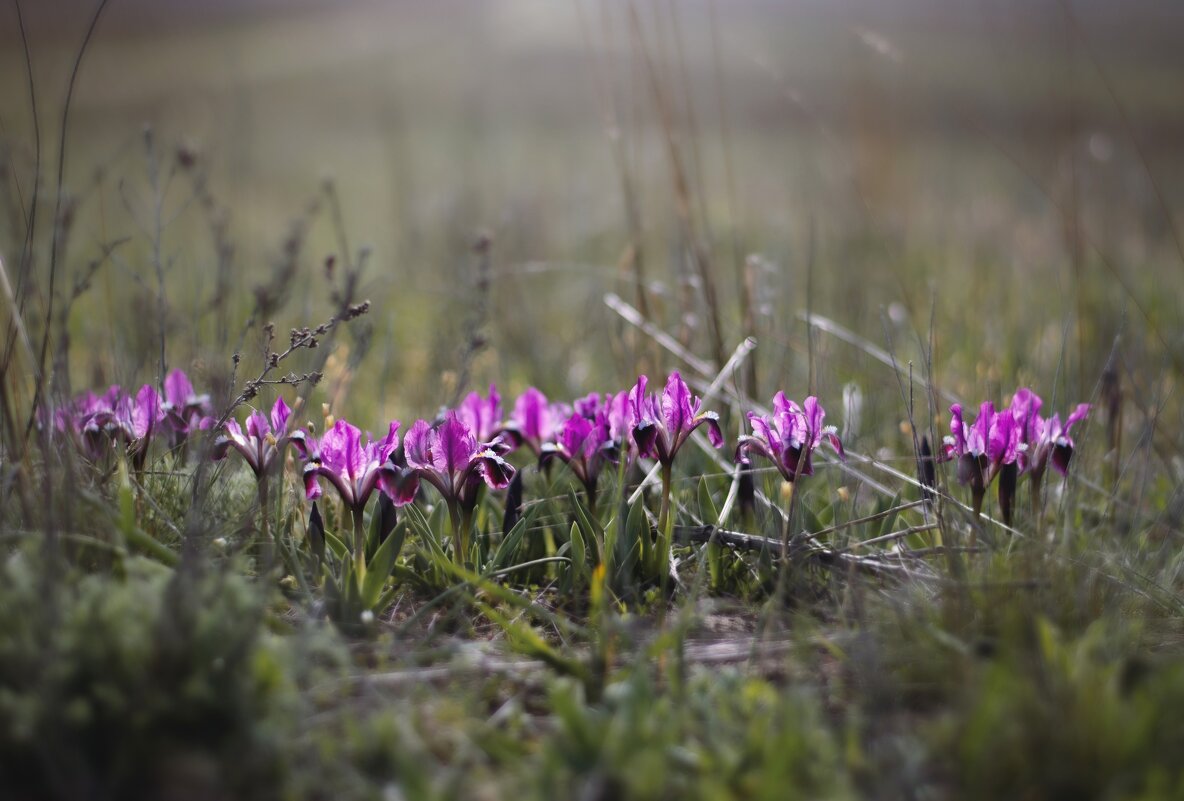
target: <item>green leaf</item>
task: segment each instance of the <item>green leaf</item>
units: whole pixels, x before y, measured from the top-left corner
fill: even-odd
[[[572,571],[577,578],[582,581],[585,575],[586,565],[586,548],[579,524],[573,522],[570,534],[570,538],[572,565]]]
[[[603,551],[604,531],[597,521],[593,520],[585,505],[577,494],[573,490],[569,492],[570,504],[575,511],[576,517],[586,541],[590,540],[596,548],[596,563],[603,561]]]
[[[706,477],[700,479],[698,486],[698,500],[701,518],[706,522],[715,525],[719,523],[719,512],[712,497]]]
[[[332,532],[325,530],[325,537],[326,543],[329,549],[336,558],[340,560],[348,560],[353,557],[348,546]]]
[[[406,535],[406,524],[401,520],[378,549],[369,563],[367,572],[363,580],[361,590],[362,602],[365,607],[374,611],[382,611],[375,608],[397,559]]]
[[[522,541],[537,515],[541,505],[533,504],[526,509],[525,513],[515,524],[507,535],[503,538],[489,563],[487,568],[490,572],[500,570],[510,566],[512,560],[516,554]]]
[[[820,519],[820,517],[803,499],[798,505],[800,509],[801,518],[800,519],[801,525],[807,532],[812,533],[819,531],[825,527]]]

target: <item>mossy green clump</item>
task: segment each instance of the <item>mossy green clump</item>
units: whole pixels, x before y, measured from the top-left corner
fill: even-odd
[[[280,661],[284,645],[265,633],[263,599],[257,588],[234,571],[203,575],[170,571],[145,560],[129,559],[117,575],[54,576],[55,591],[44,592],[45,571],[19,553],[2,566],[0,597],[0,775],[7,792],[19,798],[67,798],[276,797],[280,732],[267,721],[284,711],[292,684],[289,667]]]

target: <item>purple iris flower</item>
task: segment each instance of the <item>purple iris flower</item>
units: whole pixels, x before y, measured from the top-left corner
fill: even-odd
[[[126,395],[121,395],[115,404],[110,429],[113,439],[125,442],[134,468],[139,471],[144,465],[151,442],[163,419],[162,401],[158,392],[150,385],[143,385],[134,399]]]
[[[101,397],[89,391],[77,397],[66,407],[56,411],[53,418],[56,429],[74,438],[78,447],[85,457],[92,462],[97,462],[108,450],[114,431],[115,407],[120,395],[120,387],[114,385]]]
[[[944,439],[940,461],[958,458],[957,477],[959,483],[971,486],[974,513],[977,517],[981,512],[987,489],[996,476],[1000,477],[998,496],[1003,523],[1011,526],[1013,505],[1021,457],[1027,449],[1022,437],[1022,426],[1011,410],[997,412],[993,403],[988,401],[981,404],[978,416],[972,425],[964,422],[962,405],[956,403],[951,406],[951,435]],[[976,541],[972,533],[972,544]]]
[[[292,412],[282,397],[277,399],[271,410],[269,417],[256,410],[247,418],[245,435],[236,420],[229,420],[226,424],[224,431],[215,442],[213,459],[224,459],[230,447],[234,447],[242,456],[257,478],[268,475],[288,438],[287,426]]]
[[[487,443],[497,437],[501,430],[503,415],[500,395],[495,385],[491,383],[487,398],[483,398],[476,392],[472,392],[467,395],[456,411],[457,418],[466,425],[473,434],[478,442]]]
[[[994,404],[988,401],[981,404],[978,416],[972,425],[964,422],[962,405],[956,403],[951,406],[951,435],[946,437],[943,444],[943,460],[959,459],[957,475],[960,483],[986,488],[1004,466],[1016,463],[1019,455],[1027,448],[1021,439],[1021,429],[1010,412],[996,412]]]
[[[440,423],[433,425],[424,420],[418,420],[407,433],[404,442],[405,467],[396,485],[396,503],[406,504],[415,498],[421,478],[435,487],[443,497],[448,509],[453,531],[453,545],[458,563],[464,564],[469,554],[468,538],[473,511],[477,504],[481,488],[486,485],[495,489],[506,488],[514,476],[514,469],[492,445],[479,443],[471,428],[452,411]]]
[[[603,397],[598,393],[593,392],[581,398],[575,400],[572,405],[573,413],[589,419],[594,419],[597,415],[606,405],[606,400],[613,396],[607,394]]]
[[[578,411],[568,418],[556,442],[544,444],[541,459],[560,458],[583,485],[587,494],[589,510],[595,515],[597,487],[601,471],[607,463],[619,461],[621,454],[621,440],[613,437],[606,408],[600,408],[591,419]]]
[[[595,421],[603,414],[608,426],[608,439],[616,443],[623,455],[629,455],[633,451],[632,430],[634,426],[634,405],[631,398],[631,391],[625,390],[615,393],[592,393],[575,401],[572,405],[573,414],[581,416],[590,421]],[[563,426],[567,425],[566,419]]]
[[[464,508],[474,508],[482,481],[494,490],[506,487],[514,475],[514,468],[489,444],[479,442],[472,429],[454,412],[449,412],[442,421],[434,426],[423,419],[417,421],[408,432],[404,441],[404,454],[407,466],[400,478],[395,498],[398,503],[409,503],[416,495],[421,477],[439,491],[451,508],[455,503]]]
[[[548,442],[554,442],[561,431],[564,422],[572,412],[571,407],[564,403],[550,402],[544,394],[534,387],[530,387],[516,400],[510,419],[504,430],[515,447],[526,444],[536,456],[541,456],[543,445]]]
[[[299,452],[307,458],[304,473],[306,496],[309,500],[316,500],[322,493],[319,479],[323,477],[336,489],[343,502],[356,515],[360,515],[373,491],[378,487],[395,501],[394,485],[399,473],[389,458],[398,446],[399,421],[391,421],[386,436],[379,440],[374,440],[368,435],[364,443],[360,429],[344,420],[338,420],[318,441],[308,436],[291,439]]]
[[[703,425],[708,426],[708,437],[714,447],[722,447],[724,441],[716,413],[702,410],[702,401],[691,394],[678,371],[671,374],[661,395],[645,393],[649,378],[641,375],[629,396],[633,417],[633,437],[642,456],[655,458],[668,470],[679,450],[694,430]]]
[[[759,454],[773,463],[786,481],[793,482],[798,475],[813,475],[812,454],[825,440],[842,459],[846,459],[843,447],[835,426],[824,426],[825,412],[815,396],[807,397],[802,406],[788,399],[783,392],[778,392],[773,401],[773,415],[766,418],[749,411],[748,418],[755,435],[741,437],[737,450],[737,458],[746,464],[751,453]]]
[[[1026,446],[1026,452],[1019,454],[1020,470],[1031,473],[1034,481],[1039,481],[1050,462],[1057,471],[1065,476],[1075,445],[1069,432],[1074,425],[1086,418],[1090,409],[1090,404],[1078,404],[1063,424],[1058,413],[1046,420],[1040,414],[1043,403],[1041,398],[1028,388],[1019,388],[1015,394],[1009,409],[1018,427],[1021,440]]]
[[[164,396],[162,406],[165,423],[171,431],[174,447],[186,440],[194,431],[208,429],[213,422],[209,394],[198,395],[185,372],[175,368],[164,380]]]
[[[136,471],[142,470],[152,440],[161,426],[164,416],[160,395],[151,385],[144,385],[134,397],[125,394],[118,385],[112,385],[103,395],[98,396],[89,391],[76,397],[63,408],[56,410],[51,417],[55,429],[72,438],[84,457],[92,462],[98,462],[112,452],[113,446],[124,447]]]

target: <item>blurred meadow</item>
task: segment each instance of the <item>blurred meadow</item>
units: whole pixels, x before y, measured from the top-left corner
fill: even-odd
[[[359,398],[378,403],[375,417],[427,412],[451,394],[474,331],[486,345],[473,355],[471,382],[576,394],[597,379],[630,380],[642,354],[601,299],[612,290],[717,364],[747,333],[760,342],[755,356],[758,397],[809,378],[806,307],[883,346],[887,319],[902,363],[918,358],[917,338],[935,340],[934,382],[962,394],[999,397],[1002,382],[1056,374],[1076,394],[1090,394],[1118,336],[1153,393],[1159,371],[1181,349],[1179,215],[1184,165],[1177,145],[1184,125],[1177,40],[1182,12],[1168,3],[113,3],[105,10],[77,79],[65,163],[72,220],[65,273],[72,274],[118,241],[70,319],[72,378],[76,384],[150,378],[161,373],[143,314],[158,305],[154,263],[164,260],[169,365],[224,369],[259,287],[285,263],[285,240],[304,227],[294,273],[281,283],[291,305],[272,316],[281,332],[329,309],[321,263],[370,250],[361,294],[375,302],[367,323],[371,353],[355,372]],[[44,168],[52,168],[64,85],[91,11],[87,3],[46,1],[24,8],[42,120]],[[9,202],[29,195],[34,156],[28,86],[13,8],[4,9],[1,94]],[[895,378],[856,350],[820,335],[813,386],[821,395],[857,379],[866,392],[895,391]],[[322,182],[333,181],[348,247],[346,256],[324,200]],[[481,235],[492,239],[486,294],[471,246]],[[15,208],[8,213],[5,241],[16,243],[23,228]],[[191,154],[193,167],[177,168],[177,153]]]
[[[1184,4],[1151,0],[214,0],[0,1],[0,255],[4,269],[0,450],[0,784],[23,798],[983,798],[1183,799],[1184,504]],[[404,444],[375,462],[408,480],[409,429],[496,382],[509,410],[529,386],[568,401],[678,371],[721,417],[723,449],[697,434],[673,471],[626,430],[600,493],[516,440],[517,483],[475,480],[472,504],[425,480],[397,511],[384,483],[371,510],[335,487],[311,505],[321,460],[288,443],[346,419],[380,435],[399,418]],[[297,413],[253,444],[284,454],[250,476],[215,432],[151,447],[151,434],[88,454],[49,415],[86,390],[165,384],[179,367],[225,422],[285,396]],[[1024,472],[1016,515],[979,486],[971,507],[963,471],[927,460],[950,429],[950,402],[1012,404],[1024,385],[1044,396],[1046,413],[1092,404],[1067,441],[1073,467],[1040,486]],[[825,402],[847,462],[820,449],[817,475],[739,463],[751,412],[778,392]],[[297,386],[250,383],[290,341],[294,351],[272,365]]]

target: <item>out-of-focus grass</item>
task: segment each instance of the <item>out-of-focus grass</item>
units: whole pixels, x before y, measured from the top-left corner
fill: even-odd
[[[354,399],[383,397],[381,414],[423,412],[439,400],[442,373],[454,368],[471,279],[468,246],[480,230],[494,235],[494,301],[485,329],[491,342],[475,376],[574,394],[592,377],[624,382],[633,368],[607,347],[611,316],[597,300],[615,281],[629,239],[612,140],[620,137],[641,215],[646,276],[663,323],[677,327],[684,262],[664,138],[642,55],[647,52],[675,111],[698,224],[722,290],[727,341],[737,341],[734,256],[763,253],[771,266],[758,285],[763,395],[782,385],[782,343],[805,344],[791,315],[804,306],[811,236],[814,250],[813,308],[880,342],[880,310],[898,301],[910,312],[900,340],[925,330],[935,298],[939,379],[965,385],[980,361],[1011,375],[1027,369],[1044,374],[1062,360],[1075,390],[1087,389],[1120,328],[1133,348],[1179,329],[1177,297],[1161,291],[1178,266],[1164,216],[1134,147],[1136,135],[1171,206],[1180,196],[1181,163],[1172,145],[1183,122],[1171,98],[1178,62],[1158,34],[1174,12],[1149,7],[1118,24],[1107,10],[1085,5],[1070,17],[1055,4],[984,9],[902,3],[895,10],[852,3],[832,7],[729,4],[712,19],[708,3],[640,7],[641,37],[631,34],[626,10],[609,4],[445,3],[411,7],[356,3],[329,10],[194,13],[170,25],[159,8],[140,23],[136,5],[109,9],[80,77],[69,145],[67,188],[82,195],[69,265],[92,258],[98,243],[132,235],[74,314],[74,374],[81,378],[145,373],[144,335],[132,324],[137,274],[151,285],[145,229],[153,227],[139,128],[151,124],[166,167],[178,142],[196,146],[235,248],[230,321],[242,319],[289,226],[327,174],[336,181],[352,246],[373,245],[368,284],[381,359],[369,359]],[[168,188],[165,237],[174,362],[227,360],[210,349],[212,319],[194,312],[211,288],[214,258],[202,212],[185,206],[192,190],[180,176]],[[48,155],[64,73],[78,36],[77,3],[27,8]],[[14,168],[28,194],[31,157],[19,42],[7,27],[1,91]],[[323,217],[313,228],[280,330],[318,313],[318,261],[339,246]],[[1130,115],[1128,131],[1089,56],[1095,55]],[[696,348],[704,345],[702,301],[692,300]]]

